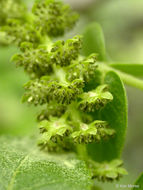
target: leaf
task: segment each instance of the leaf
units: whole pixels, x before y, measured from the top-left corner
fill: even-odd
[[[106,74],[105,79],[105,84],[109,85],[109,91],[112,93],[113,97],[113,101],[112,101],[106,105],[104,109],[102,110],[101,111],[98,117],[100,117],[98,119],[106,121],[109,123],[110,128],[114,129],[116,133],[115,136],[105,141],[101,141],[101,142],[88,145],[88,151],[92,158],[97,161],[103,161],[107,160],[109,161],[115,158],[119,158],[121,154],[123,148],[125,136],[127,125],[127,103],[125,90],[122,82],[119,77],[115,72],[111,71],[110,71]],[[94,117],[96,117],[96,113],[94,113]]]
[[[87,56],[93,53],[97,53],[98,55],[98,60],[101,61],[106,61],[107,59],[106,51],[105,46],[104,35],[102,30],[99,24],[97,23],[93,23],[89,25],[86,29],[83,36],[84,36],[83,39],[83,53],[86,57]]]
[[[1,147],[0,152],[0,190],[58,190],[62,190],[66,189],[67,190],[89,190],[90,182],[88,172],[83,161],[77,160],[73,154],[59,155],[52,155],[48,153],[44,153],[39,151],[35,145],[34,147],[35,141],[30,139],[31,138],[15,139],[12,137],[1,137],[0,140]]]
[[[143,64],[137,64],[123,63],[114,63],[110,64],[110,66],[121,71],[132,75],[138,77],[143,77]]]
[[[135,189],[139,190],[142,190],[143,188],[143,172],[139,177],[135,183],[133,188],[131,189],[133,190],[137,190]]]

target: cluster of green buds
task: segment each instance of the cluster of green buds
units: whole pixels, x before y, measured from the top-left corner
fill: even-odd
[[[80,50],[82,47],[82,40],[81,36],[76,36],[65,41],[61,40],[54,42],[50,39],[63,35],[65,32],[73,27],[78,17],[68,6],[57,0],[38,0],[33,7],[31,13],[29,13],[30,21],[26,20],[24,23],[17,19],[9,20],[6,25],[2,29],[5,33],[6,37],[12,39],[20,48],[21,52],[12,57],[17,66],[22,67],[29,75],[31,80],[25,84],[25,93],[23,97],[23,102],[27,102],[36,106],[41,105],[43,109],[37,118],[39,122],[39,127],[41,135],[38,145],[43,149],[50,151],[77,151],[76,148],[80,143],[84,146],[89,143],[98,142],[102,140],[108,140],[108,138],[114,138],[115,132],[106,121],[96,119],[93,113],[100,110],[113,100],[113,97],[108,86],[100,81],[100,85],[94,86],[89,91],[87,87],[98,71],[97,54],[92,54],[85,58],[80,55]],[[102,180],[113,178],[118,178],[123,172],[118,166],[118,164],[108,163],[112,171],[117,165],[117,169],[111,175],[110,171],[104,172],[99,168],[105,167],[106,170],[106,164],[100,165],[94,163],[93,177],[96,177]]]
[[[24,5],[22,4],[21,0],[1,0],[3,4],[2,5],[0,9],[0,12],[2,12],[0,20],[0,36],[2,36],[4,41],[10,44],[10,43],[14,43],[18,45],[20,47],[22,42],[30,42],[32,43],[34,47],[38,47],[40,43],[41,44],[45,43],[47,36],[53,37],[57,37],[63,35],[63,34],[74,26],[78,18],[78,15],[74,12],[72,11],[68,5],[64,5],[62,2],[53,0],[37,0],[34,4],[32,11],[24,10],[26,9]],[[58,46],[58,47],[63,45],[62,42],[54,45]],[[1,40],[0,44],[2,44]],[[70,41],[69,44],[70,46]],[[54,52],[54,47],[53,50]]]
[[[22,2],[21,0],[0,0],[0,14],[1,12],[0,17],[0,26],[2,26],[6,25],[7,21],[10,19],[24,19],[25,15],[26,7]]]
[[[91,161],[93,160],[88,161],[88,165],[91,171],[93,178],[97,178],[100,181],[112,181],[116,179],[117,180],[124,175],[127,175],[128,174],[126,170],[122,167],[123,163],[121,160],[116,159],[114,160],[113,160],[109,162],[105,162],[99,163]]]
[[[12,36],[8,35],[7,30],[8,30],[8,26],[14,25],[12,30],[14,34],[14,27],[16,28],[16,23],[17,21],[17,26],[19,26],[18,22],[23,23],[24,23],[27,18],[28,14],[28,12],[27,8],[23,2],[21,1],[23,0],[0,0],[0,45],[8,45],[12,43],[16,37],[17,36]],[[18,31],[20,30],[17,27]]]
[[[71,134],[73,135],[71,135],[74,141],[75,142],[80,144],[83,143],[87,143],[85,144],[91,143],[95,141],[99,141],[104,137],[106,137],[114,135],[115,131],[112,129],[108,129],[107,127],[108,125],[106,121],[105,121],[96,120],[91,123],[87,124],[88,123],[79,123],[80,127],[79,125],[79,130],[76,131]]]
[[[79,108],[84,111],[91,112],[96,111],[94,110],[98,110],[104,106],[113,99],[113,98],[112,94],[108,91],[108,86],[106,85],[99,85],[97,88],[91,91],[86,92],[80,95],[82,96],[80,96],[81,100],[79,102]]]
[[[66,31],[72,28],[76,22],[78,18],[78,15],[72,11],[68,5],[66,5],[59,1],[51,0],[46,0],[48,1],[42,0],[40,0],[35,3],[33,7],[33,12],[36,17],[35,20],[35,24],[37,29],[40,29],[43,34],[47,34],[48,36],[55,37],[63,35]]]

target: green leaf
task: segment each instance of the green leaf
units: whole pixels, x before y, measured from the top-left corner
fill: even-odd
[[[99,24],[97,23],[93,23],[89,25],[86,29],[83,36],[84,36],[83,39],[83,54],[86,56],[90,55],[92,53],[97,53],[98,55],[98,60],[101,61],[106,61],[107,59],[106,51],[105,47],[104,36],[103,32]]]
[[[112,93],[113,97],[113,101],[112,101],[106,105],[104,109],[103,108],[98,116],[99,118],[108,122],[110,127],[111,128],[115,130],[115,136],[105,141],[104,140],[99,143],[96,143],[88,145],[88,151],[92,158],[97,161],[103,161],[107,160],[109,161],[116,158],[119,158],[121,154],[124,143],[125,136],[127,125],[127,103],[125,90],[123,85],[122,82],[119,77],[115,72],[111,71],[110,71],[106,74],[105,79],[105,84],[109,85],[109,91]],[[94,113],[94,117],[97,117],[96,113]]]
[[[3,190],[62,190],[64,189],[69,190],[89,190],[90,182],[88,172],[83,161],[81,161],[75,158],[75,155],[72,154],[58,155],[40,152],[35,145],[35,141],[28,138],[19,139],[15,139],[12,137],[0,137],[0,144],[1,145],[0,152],[0,189]]]
[[[116,69],[121,71],[132,75],[138,77],[143,77],[143,64],[138,64],[132,63],[134,64],[126,63],[113,63],[111,64],[110,65],[110,66]]]
[[[143,188],[143,172],[139,177],[135,183],[133,188],[131,189],[133,190],[137,190],[135,189],[139,190],[142,190]]]

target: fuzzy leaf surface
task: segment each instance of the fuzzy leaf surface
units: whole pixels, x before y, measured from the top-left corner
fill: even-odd
[[[64,189],[69,190],[89,190],[90,182],[88,172],[86,169],[84,162],[81,161],[75,158],[74,154],[56,155],[52,155],[48,153],[44,153],[40,151],[36,148],[35,141],[27,137],[22,139],[16,139],[12,137],[0,137],[0,142],[1,146],[0,151],[0,189],[3,190],[62,190]]]

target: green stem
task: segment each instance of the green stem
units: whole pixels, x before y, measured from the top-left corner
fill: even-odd
[[[78,144],[77,147],[77,152],[80,159],[85,161],[89,159],[88,158],[87,148],[85,144]]]
[[[46,34],[46,36],[43,36],[43,38],[42,45],[43,45],[47,46],[47,50],[50,51],[51,51],[51,50],[53,43],[51,39],[50,40],[50,36],[49,38]]]
[[[72,104],[68,106],[68,112],[70,115],[72,119],[72,121],[78,122],[82,123],[82,118],[81,118],[79,110],[77,108],[77,102],[73,102]],[[87,148],[85,144],[79,144],[76,146],[76,150],[78,155],[80,159],[86,161],[88,158]]]
[[[77,122],[81,122],[82,124],[82,120],[79,110],[77,108],[77,102],[73,101],[75,102],[72,102],[69,106],[68,104],[68,109],[67,109],[70,116],[72,120],[72,121]]]
[[[143,90],[143,80],[139,79],[135,77],[125,73],[113,68],[112,67],[107,65],[103,63],[99,63],[99,69],[106,72],[110,71],[114,71],[118,74],[125,84],[130,85],[128,86],[132,86],[139,89]]]

